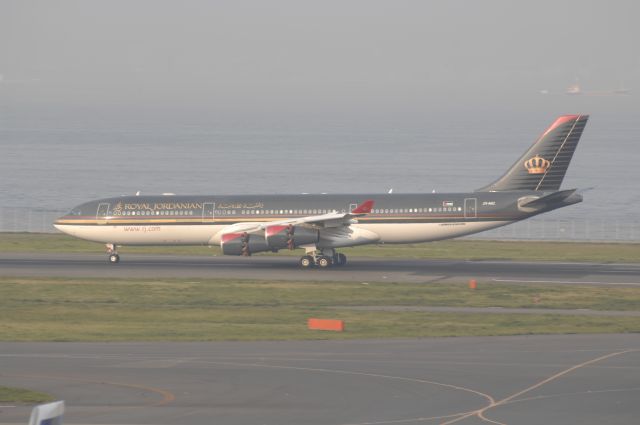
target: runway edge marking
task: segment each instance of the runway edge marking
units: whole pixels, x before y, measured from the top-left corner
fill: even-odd
[[[552,280],[535,280],[513,279],[499,279],[493,278],[492,281],[502,283],[539,283],[562,284],[574,284],[597,285],[623,285],[640,286],[640,282],[612,282],[590,281],[574,281]]]

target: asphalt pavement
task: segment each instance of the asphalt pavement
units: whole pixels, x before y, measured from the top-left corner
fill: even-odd
[[[108,264],[106,255],[92,254],[56,254],[0,253],[0,276],[89,277],[116,278],[182,277],[287,280],[309,279],[322,281],[393,282],[430,282],[476,278],[485,281],[516,283],[591,284],[600,285],[640,285],[640,264],[561,263],[552,262],[475,261],[349,257],[349,263],[343,267],[307,270],[299,268],[296,257],[259,256],[253,257],[223,257],[151,255],[122,255],[120,264]]]
[[[577,335],[445,338],[410,340],[170,343],[0,343],[0,382],[4,385],[37,389],[53,394],[67,403],[66,424],[170,424],[287,425],[460,424],[636,424],[640,414],[640,335]],[[0,406],[0,423],[26,423],[30,407],[10,405]]]

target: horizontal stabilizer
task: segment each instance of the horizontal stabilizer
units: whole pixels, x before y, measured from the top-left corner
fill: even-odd
[[[558,191],[542,197],[529,197],[529,196],[521,198],[518,202],[518,206],[520,209],[531,210],[537,210],[544,209],[551,206],[555,206],[562,203],[568,205],[580,202],[582,201],[582,196],[577,193],[577,189],[570,189],[568,190]]]

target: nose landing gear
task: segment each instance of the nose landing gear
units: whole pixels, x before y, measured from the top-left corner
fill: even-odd
[[[117,252],[117,246],[114,244],[106,244],[107,251],[108,257],[108,262],[111,264],[115,264],[119,262],[120,258]]]

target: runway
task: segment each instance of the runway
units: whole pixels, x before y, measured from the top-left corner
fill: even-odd
[[[260,256],[247,258],[241,257],[222,257],[147,255],[124,254],[120,263],[116,265],[108,264],[105,255],[93,254],[46,254],[0,253],[0,276],[89,277],[114,278],[160,278],[167,277],[194,278],[226,278],[292,280],[304,279],[321,281],[392,282],[431,282],[474,278],[489,281],[509,283],[593,284],[598,285],[616,284],[640,286],[640,264],[555,263],[551,262],[469,261],[350,257],[347,265],[339,268],[303,270],[298,267],[296,257]]]
[[[636,423],[640,413],[640,341],[637,335],[560,335],[477,338],[439,338],[419,340],[179,343],[0,343],[0,378],[3,385],[32,388],[52,393],[67,403],[66,424],[177,424],[279,425],[452,424],[540,424],[544,423],[617,424]],[[2,406],[0,410],[0,423],[25,423],[30,410],[25,406]]]

